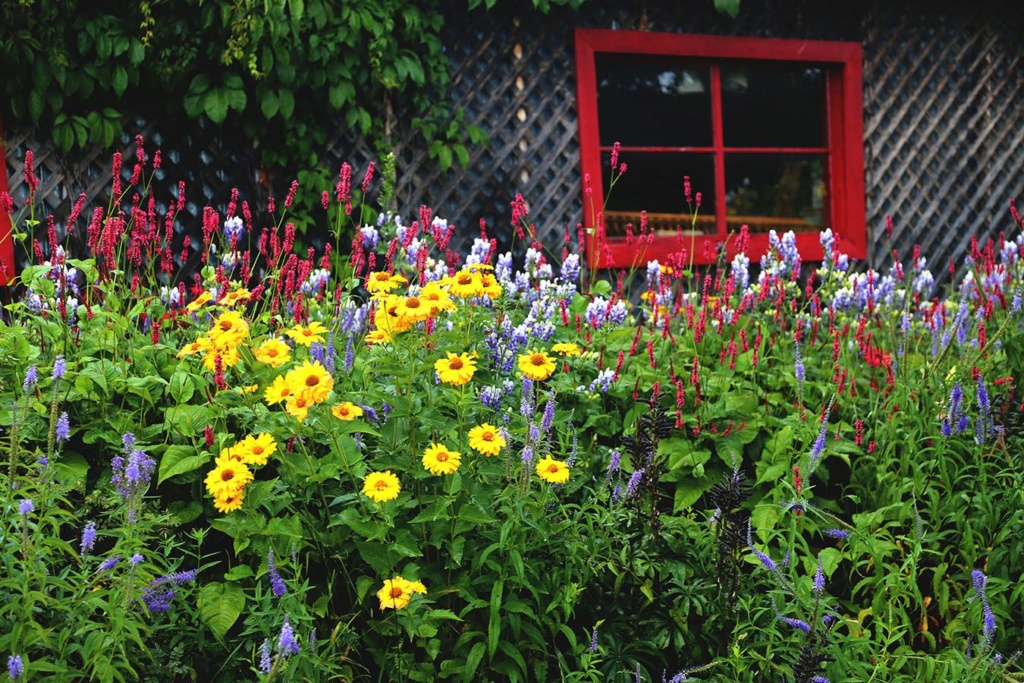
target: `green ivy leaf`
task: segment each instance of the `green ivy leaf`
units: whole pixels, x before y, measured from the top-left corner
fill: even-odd
[[[128,73],[124,66],[120,65],[115,66],[111,83],[113,89],[115,94],[120,97],[125,91],[128,85]]]
[[[207,93],[203,100],[203,110],[212,122],[219,125],[223,123],[226,118],[229,106],[228,91],[222,88],[217,88]]]
[[[269,120],[279,113],[279,99],[277,93],[271,89],[264,94],[261,104],[261,109],[264,117]]]
[[[291,90],[285,89],[280,89],[278,93],[280,113],[283,119],[290,119],[294,112],[295,103],[294,96]]]

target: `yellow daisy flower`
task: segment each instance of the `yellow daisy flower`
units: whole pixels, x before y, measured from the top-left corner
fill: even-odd
[[[398,310],[400,304],[403,300],[401,297],[389,296],[380,301],[374,319],[377,328],[385,330],[392,334],[398,334],[411,329],[415,321],[409,318],[399,315]]]
[[[189,313],[194,313],[203,307],[212,300],[212,295],[207,291],[203,291],[200,295],[186,306],[186,311]]]
[[[359,406],[350,402],[346,401],[332,407],[332,414],[340,420],[347,421],[351,421],[356,419],[364,414],[363,409]]]
[[[234,447],[245,464],[262,466],[266,464],[269,456],[276,452],[277,448],[277,444],[272,435],[266,433],[262,433],[257,435],[249,435]]]
[[[426,301],[430,308],[430,316],[435,317],[443,311],[448,311],[455,310],[456,306],[443,286],[436,282],[431,282],[424,286],[420,293],[420,299]]]
[[[484,287],[483,280],[480,273],[464,269],[456,273],[449,281],[449,290],[451,294],[460,298],[471,298],[480,296],[484,294]]]
[[[248,324],[237,311],[226,311],[219,316],[214,323],[209,333],[209,337],[214,345],[234,346],[248,335],[249,328]]]
[[[408,581],[399,576],[397,576],[392,579],[386,579],[382,587],[376,594],[380,602],[380,608],[382,611],[386,609],[402,609],[409,604],[413,592]]]
[[[542,381],[547,379],[555,372],[555,362],[544,352],[534,350],[529,353],[518,356],[518,364],[519,368],[526,377],[535,381]]]
[[[413,323],[425,320],[430,317],[431,311],[431,305],[417,296],[409,296],[398,300],[395,312],[399,318],[403,318]]]
[[[237,444],[234,446],[222,448],[216,460],[217,462],[230,460],[231,461],[245,464],[242,454],[237,448]]]
[[[293,394],[289,396],[285,403],[285,411],[300,422],[304,422],[308,415],[309,408],[315,404],[304,392],[300,394]]]
[[[375,329],[368,332],[365,337],[365,342],[372,345],[388,343],[392,340],[392,335],[384,329]]]
[[[253,480],[253,474],[245,464],[229,458],[218,458],[215,462],[216,467],[209,472],[204,482],[209,493],[214,497],[232,495],[243,489],[247,484]]]
[[[309,325],[305,326],[298,324],[284,333],[297,343],[307,347],[316,342],[324,342],[324,334],[328,329],[321,323],[317,321],[313,321]]]
[[[539,477],[545,481],[554,484],[563,484],[567,482],[569,478],[569,470],[568,466],[565,462],[552,459],[549,455],[537,462],[536,471]]]
[[[290,347],[283,341],[277,338],[271,338],[255,349],[253,353],[257,361],[276,368],[287,362],[290,358]]]
[[[578,345],[574,343],[558,343],[552,346],[552,351],[564,356],[580,356],[582,352]]]
[[[214,497],[214,506],[217,511],[226,514],[241,508],[244,497],[244,490],[241,490]]]
[[[425,585],[419,581],[408,581],[408,587],[412,593],[427,594],[427,590]]]
[[[251,292],[244,288],[235,290],[227,294],[221,299],[220,303],[226,306],[234,306],[238,304],[248,302],[251,297]]]
[[[370,273],[366,278],[365,287],[370,294],[381,292],[387,293],[403,284],[409,281],[401,275],[389,273],[384,271]]]
[[[240,360],[240,355],[238,351],[238,347],[232,346],[232,347],[221,349],[213,349],[207,350],[204,360],[204,366],[210,372],[216,372],[216,358],[220,356],[222,370],[235,366]]]
[[[461,457],[459,453],[451,451],[441,444],[433,443],[425,451],[422,460],[424,466],[431,474],[438,475],[442,475],[451,474],[458,470],[461,462]]]
[[[292,395],[292,390],[291,386],[284,376],[277,376],[270,386],[264,391],[264,400],[269,405],[274,405],[282,402],[288,399]]]
[[[471,380],[476,368],[474,360],[467,353],[457,354],[448,352],[446,359],[440,359],[435,362],[435,368],[441,380],[454,386],[462,386]]]
[[[187,344],[178,352],[177,357],[180,359],[198,353],[207,351],[211,346],[209,339],[204,336],[198,339],[194,342]]]
[[[326,400],[334,385],[334,379],[317,360],[311,363],[307,360],[300,366],[291,370],[286,375],[286,381],[290,384],[293,394],[303,394],[312,404],[320,403]]]
[[[401,490],[400,483],[398,477],[389,470],[381,472],[371,472],[365,476],[362,492],[375,502],[379,503],[391,500],[397,498]]]
[[[485,423],[471,429],[468,434],[469,446],[475,450],[487,456],[491,456],[498,455],[502,449],[506,445],[506,441],[497,428],[489,424]]]
[[[492,300],[499,298],[503,292],[502,288],[495,277],[492,273],[481,273],[481,279],[483,294]]]

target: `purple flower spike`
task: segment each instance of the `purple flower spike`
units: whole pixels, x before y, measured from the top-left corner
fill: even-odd
[[[301,649],[295,638],[294,632],[286,616],[279,638],[278,646],[279,651],[285,656],[299,653]]]

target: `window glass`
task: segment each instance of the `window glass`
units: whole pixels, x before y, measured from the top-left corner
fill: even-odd
[[[627,223],[632,223],[635,231],[639,231],[641,210],[648,212],[648,226],[657,232],[674,232],[679,229],[689,229],[691,225],[690,209],[687,205],[684,192],[684,176],[690,176],[692,193],[702,193],[697,230],[710,233],[715,231],[714,202],[714,157],[710,154],[650,153],[632,153],[620,155],[620,162],[627,163],[627,171],[611,186],[609,153],[602,154],[603,184],[606,191],[611,187],[605,212],[606,230],[609,236],[625,234]]]
[[[600,145],[609,146],[617,141],[628,146],[710,146],[712,142],[710,83],[710,68],[695,61],[669,58],[651,58],[599,54],[595,57]]]
[[[788,63],[724,64],[721,70],[723,131],[725,147],[827,147],[825,119],[826,100],[825,95],[826,73],[821,67],[810,65],[794,65]]]
[[[726,205],[728,229],[734,229],[747,222],[752,232],[766,232],[771,229],[802,231],[818,231],[824,228],[827,214],[827,157],[823,155],[770,154],[725,154]]]

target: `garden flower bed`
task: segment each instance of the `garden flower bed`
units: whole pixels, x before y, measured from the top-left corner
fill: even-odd
[[[1015,680],[1024,549],[1021,539],[1021,243],[1015,210],[1012,238],[975,247],[947,293],[938,292],[922,255],[878,273],[853,264],[823,232],[824,264],[802,264],[792,234],[777,236],[754,270],[740,232],[733,257],[700,272],[689,267],[687,243],[667,263],[643,262],[647,233],[636,236],[638,272],[605,274],[580,267],[597,230],[581,225],[576,240],[550,252],[536,241],[521,197],[512,204],[516,247],[505,254],[483,229],[467,255],[449,249],[455,227],[423,208],[415,221],[369,210],[377,198],[387,207],[393,189],[370,169],[357,187],[347,166],[334,189],[293,187],[263,214],[233,195],[223,213],[207,206],[195,243],[177,228],[187,188],[160,189],[141,140],[131,179],[114,174],[109,207],[76,206],[67,217],[41,216],[0,196],[32,261],[6,295],[0,332],[0,441],[6,456],[0,532],[0,646],[12,680],[720,681]],[[299,246],[290,214],[297,191],[321,195],[330,237],[323,247]]]

